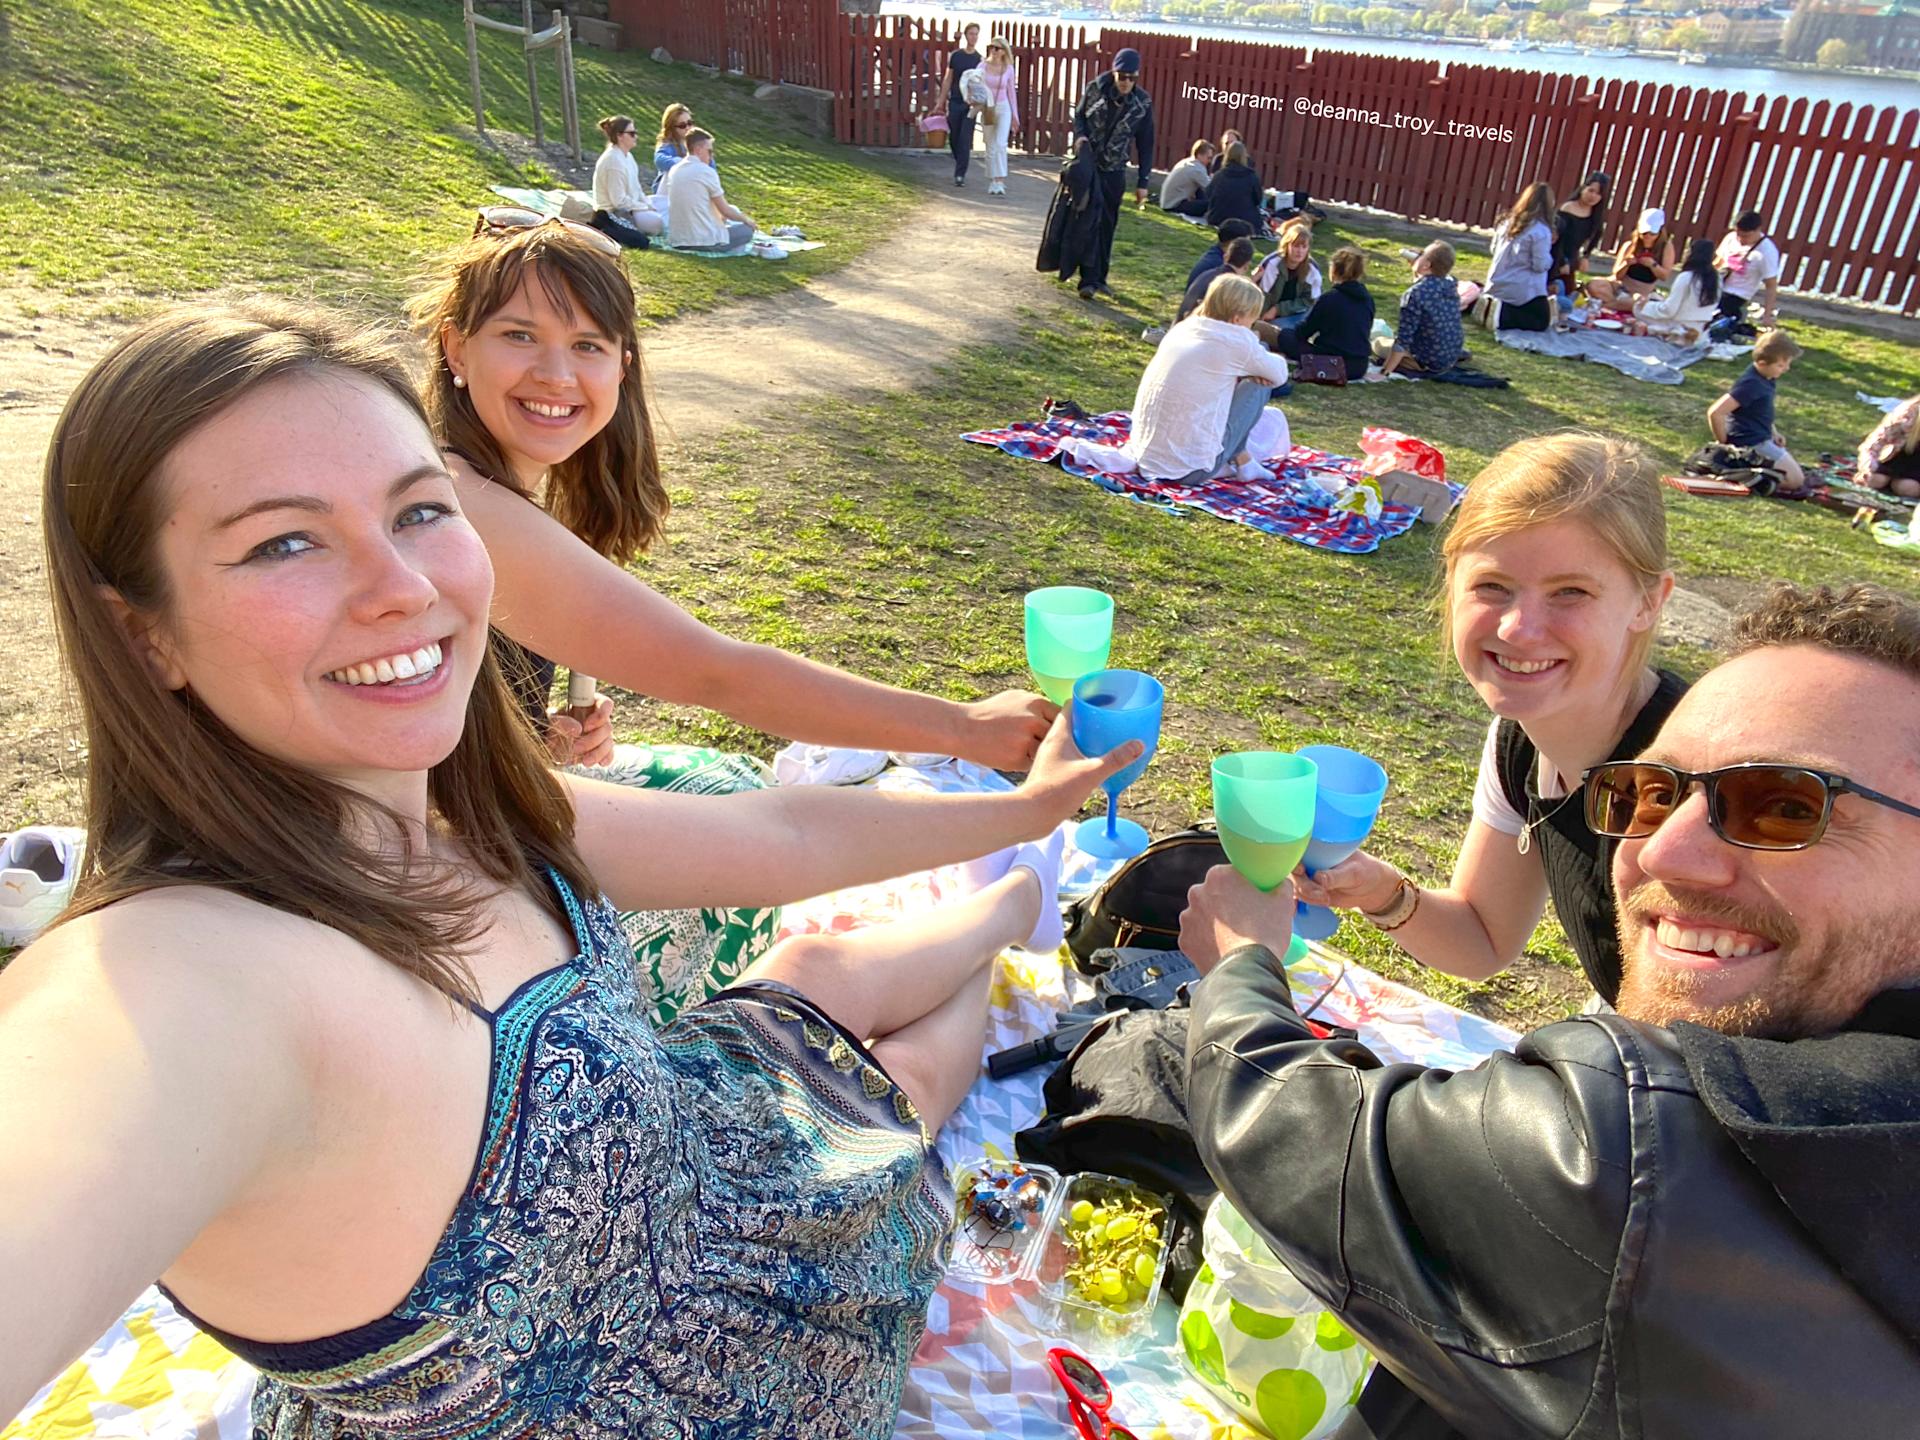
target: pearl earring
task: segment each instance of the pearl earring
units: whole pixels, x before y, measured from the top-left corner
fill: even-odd
[[[467,382],[464,376],[455,374],[452,382],[455,388],[463,389],[466,388]]]

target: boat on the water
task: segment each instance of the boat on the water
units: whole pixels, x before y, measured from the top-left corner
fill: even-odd
[[[1704,53],[1696,52],[1680,52],[1676,57],[1677,63],[1683,64],[1704,65],[1708,64],[1708,58]]]
[[[1589,48],[1584,52],[1588,57],[1598,59],[1620,59],[1629,58],[1631,52],[1625,48],[1615,47],[1607,48]]]
[[[1555,42],[1539,45],[1539,53],[1572,55],[1581,53],[1578,47],[1570,43]]]

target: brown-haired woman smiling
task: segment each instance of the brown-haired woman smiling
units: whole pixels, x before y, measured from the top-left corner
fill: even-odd
[[[1046,834],[1139,747],[1085,761],[1058,724],[1020,793],[915,797],[819,786],[698,800],[557,775],[517,723],[487,646],[492,570],[399,361],[317,313],[200,308],[161,317],[124,340],[80,383],[55,430],[42,502],[56,615],[91,744],[89,865],[70,913],[0,975],[0,1290],[50,1303],[0,1307],[0,1413],[11,1414],[157,1275],[183,1311],[262,1372],[252,1416],[262,1434],[426,1436],[753,1433],[873,1438],[889,1434],[951,1223],[951,1196],[930,1137],[979,1071],[990,957],[1042,917],[1041,863],[1021,854],[967,899],[914,923],[778,947],[735,988],[657,1033],[641,1012],[629,953],[602,890],[629,906],[772,903]]]

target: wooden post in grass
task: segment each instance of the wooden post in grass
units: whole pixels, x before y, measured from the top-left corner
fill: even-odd
[[[558,50],[565,117],[566,140],[575,166],[582,163],[581,142],[570,18],[564,11],[556,9],[552,13],[554,23],[559,31]]]
[[[536,147],[541,146],[544,140],[536,57],[531,48],[525,48],[524,55],[532,116],[533,134]],[[530,38],[534,32],[533,13],[533,0],[522,0],[524,34]]]
[[[473,0],[463,0],[463,15],[465,39],[475,126],[477,131],[484,135],[486,130]]]

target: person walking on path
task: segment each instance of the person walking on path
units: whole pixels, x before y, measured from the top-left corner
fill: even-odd
[[[1073,115],[1073,133],[1092,149],[1097,173],[1096,192],[1101,209],[1094,251],[1081,269],[1079,295],[1084,299],[1113,294],[1106,282],[1117,219],[1125,188],[1125,171],[1130,155],[1137,158],[1136,202],[1145,205],[1148,179],[1153,166],[1154,122],[1151,99],[1139,83],[1140,57],[1137,49],[1125,48],[1116,53],[1112,70],[1096,78],[1078,102]]]
[[[980,123],[984,127],[986,156],[989,178],[988,195],[1005,195],[1008,170],[1008,146],[1012,128],[1020,122],[1016,95],[1017,69],[1010,49],[1005,41],[996,36],[986,46],[984,63],[974,72],[976,90],[986,97],[980,113]]]
[[[962,76],[984,63],[978,47],[980,27],[976,22],[964,27],[962,45],[949,55],[941,86],[946,98],[950,148],[954,161],[954,183],[957,188],[964,186],[975,134],[975,122],[972,109],[962,92]]]

